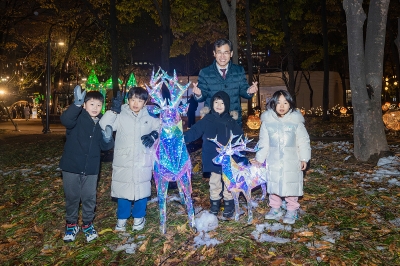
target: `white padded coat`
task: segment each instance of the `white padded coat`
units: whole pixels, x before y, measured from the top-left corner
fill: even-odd
[[[290,112],[280,119],[273,110],[269,109],[261,115],[262,124],[260,129],[259,144],[261,148],[256,154],[256,160],[259,162],[267,162],[268,177],[267,188],[268,193],[277,195],[282,197],[293,196],[303,196],[303,173],[301,170],[301,161],[309,161],[311,157],[311,152],[309,136],[304,125],[304,119],[300,112],[296,111]]]
[[[160,127],[160,119],[150,116],[146,108],[144,108],[135,116],[127,104],[122,105],[120,114],[116,114],[111,111],[107,111],[99,122],[103,130],[107,125],[111,125],[116,134],[113,163],[111,192],[111,196],[117,198],[122,198],[130,200],[137,200],[151,196],[151,182],[153,166],[155,158],[154,155],[154,145],[150,148],[146,148],[142,143],[141,136],[148,134],[154,130],[158,131]]]

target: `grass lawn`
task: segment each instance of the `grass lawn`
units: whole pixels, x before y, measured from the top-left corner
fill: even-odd
[[[344,141],[338,142],[313,141],[311,166],[306,174],[304,184],[304,195],[300,200],[301,207],[300,218],[293,226],[284,226],[278,222],[265,220],[264,215],[269,209],[267,201],[259,202],[254,210],[254,222],[248,226],[244,198],[241,196],[241,206],[245,213],[238,221],[220,221],[217,229],[206,236],[221,242],[214,246],[197,246],[199,233],[189,228],[185,208],[178,201],[170,200],[167,206],[167,231],[165,235],[160,234],[158,204],[154,199],[148,205],[147,222],[143,231],[135,232],[117,233],[113,231],[116,220],[116,203],[110,196],[111,174],[111,162],[103,162],[98,187],[98,198],[95,225],[100,237],[87,244],[83,234],[79,233],[75,242],[66,244],[62,240],[64,232],[64,201],[61,174],[58,165],[64,142],[64,134],[28,135],[9,134],[1,130],[0,135],[0,239],[0,265],[248,265],[400,265],[399,206],[400,201],[399,176],[390,173],[377,181],[373,178],[378,168],[373,164],[345,161],[351,154],[352,144]],[[307,119],[306,125],[312,138],[329,137],[352,138],[351,120],[347,119],[337,119],[326,124],[316,119]],[[201,176],[201,149],[190,154],[194,170],[192,177],[193,197],[195,201],[196,214],[209,209],[208,180]],[[390,145],[394,154],[400,154],[399,145]],[[254,198],[261,198],[261,189],[253,191]],[[171,190],[168,194],[178,196],[177,190]],[[251,137],[259,132],[247,130]],[[151,199],[156,197],[154,185]]]

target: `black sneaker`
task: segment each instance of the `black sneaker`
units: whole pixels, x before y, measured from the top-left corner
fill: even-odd
[[[234,200],[224,200],[224,208],[223,217],[228,218],[232,218],[235,212]]]

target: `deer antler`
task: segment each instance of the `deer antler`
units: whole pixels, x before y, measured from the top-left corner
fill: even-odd
[[[147,86],[147,84],[145,84],[146,87],[148,92],[152,99],[152,102],[157,103],[160,107],[165,106],[166,102],[165,98],[164,100],[161,93],[161,88],[164,82],[159,80],[162,79],[162,75],[163,74],[159,74],[160,70],[160,68],[154,76],[154,70],[153,68],[152,75],[150,81],[150,87]]]
[[[178,78],[176,74],[176,72],[174,69],[174,73],[173,77],[169,76],[166,72],[162,70],[164,83],[167,87],[170,92],[171,98],[170,106],[173,107],[177,107],[179,104],[181,98],[190,85],[190,82],[183,86],[178,82]]]

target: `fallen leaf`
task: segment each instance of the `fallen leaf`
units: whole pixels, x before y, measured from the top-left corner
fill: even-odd
[[[43,234],[43,228],[39,226],[35,225],[34,226],[35,233],[36,232],[40,234]]]
[[[309,237],[313,236],[315,234],[313,232],[307,231],[303,231],[305,232],[301,232],[297,233],[298,236]]]
[[[171,244],[170,246],[169,242],[165,242],[163,248],[163,253],[165,254],[167,251],[168,250],[171,248]]]
[[[3,204],[1,207],[0,205],[0,210],[4,209],[5,207]]]
[[[186,256],[185,256],[183,260],[186,261],[197,251],[195,250],[190,251]]]
[[[177,226],[177,230],[179,233],[183,233],[183,232],[187,231],[186,226],[186,224],[181,224],[183,225],[178,226],[180,225]]]
[[[101,235],[107,232],[113,232],[113,229],[109,228],[105,228],[107,229],[103,229],[103,230],[97,233],[100,235]]]
[[[144,243],[140,246],[139,251],[141,252],[145,252],[147,247],[148,241],[147,239],[145,242],[144,240]]]
[[[242,263],[243,259],[244,258],[239,257],[235,257],[234,260],[239,261],[241,261]]]
[[[0,226],[1,228],[8,229],[13,227],[17,225],[18,224],[15,223],[11,224],[4,224]]]

